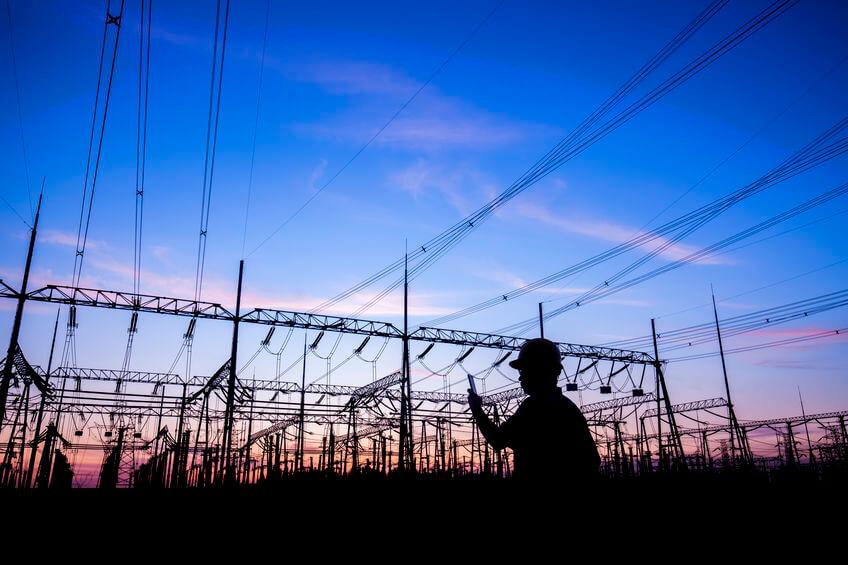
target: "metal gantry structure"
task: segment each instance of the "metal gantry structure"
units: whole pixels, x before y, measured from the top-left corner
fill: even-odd
[[[409,329],[406,316],[402,329],[388,322],[264,308],[241,311],[244,263],[240,262],[234,312],[215,302],[51,284],[29,291],[28,282],[38,227],[38,212],[31,236],[20,290],[0,281],[0,297],[15,300],[17,306],[0,389],[3,443],[2,485],[26,487],[69,484],[73,471],[66,452],[103,451],[97,484],[103,487],[146,485],[177,487],[256,483],[304,473],[350,476],[437,474],[448,476],[475,474],[510,475],[510,453],[493,451],[478,434],[467,409],[467,396],[446,391],[418,390],[412,387],[410,342],[427,344],[414,360],[419,363],[437,344],[461,348],[453,366],[459,365],[477,348],[499,352],[490,370],[495,369],[523,345],[527,338],[431,327]],[[783,430],[778,452],[790,464],[825,458],[845,458],[845,412],[751,422],[738,421],[730,401],[722,397],[672,405],[655,341],[654,355],[638,351],[558,342],[565,369],[561,379],[566,391],[579,393],[591,387],[612,399],[580,405],[603,456],[605,473],[619,476],[713,468],[719,460],[722,466],[753,466],[755,459],[748,434],[761,429]],[[184,337],[190,342],[196,320],[210,320],[232,324],[231,354],[211,376],[130,370],[126,361],[121,369],[82,368],[70,365],[53,368],[53,345],[46,370],[30,364],[18,342],[24,307],[27,301],[68,306],[68,336],[73,336],[78,307],[129,311],[133,334],[140,313],[190,318],[190,329]],[[354,354],[360,354],[370,338],[402,341],[401,369],[361,386],[306,382],[306,357],[326,333],[365,336]],[[271,378],[241,378],[238,373],[239,324],[270,325],[264,348],[277,327],[318,332],[310,347],[305,336],[301,383]],[[491,391],[483,396],[484,407],[496,421],[508,416],[525,397],[520,387]],[[793,427],[813,423],[821,432],[815,450],[807,428],[808,451],[798,450]],[[722,456],[713,458],[708,439],[718,434],[728,435],[718,443]],[[677,417],[698,423],[698,428],[678,427]],[[654,392],[645,391],[645,376],[653,377]],[[403,309],[408,312],[408,288],[405,284]],[[709,413],[711,421],[689,415]],[[322,428],[321,441],[310,439]],[[725,366],[725,385],[730,393]]]

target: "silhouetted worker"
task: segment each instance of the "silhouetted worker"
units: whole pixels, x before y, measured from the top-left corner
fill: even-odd
[[[481,398],[469,389],[469,404],[478,427],[489,444],[497,451],[509,446],[514,452],[513,476],[522,479],[588,480],[597,476],[600,459],[585,418],[579,408],[563,394],[557,383],[562,367],[560,352],[554,343],[546,339],[530,339],[523,345],[517,358],[509,364],[519,371],[519,382],[528,396],[520,405],[514,414],[499,426],[493,423],[483,410]]]

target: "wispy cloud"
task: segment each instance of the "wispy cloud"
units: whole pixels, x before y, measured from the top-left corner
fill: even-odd
[[[823,370],[836,369],[837,367],[816,362],[792,360],[788,360],[770,359],[760,359],[753,362],[752,364],[756,366],[778,369],[805,370]]]
[[[332,93],[342,95],[385,95],[393,97],[409,97],[420,87],[419,83],[407,75],[388,66],[376,63],[349,60],[315,61],[292,64],[282,64],[278,60],[267,58],[266,65],[281,71],[288,79],[317,85]]]
[[[296,124],[292,127],[299,133],[321,138],[328,138],[362,143],[371,138],[392,114],[423,85],[419,81],[394,68],[377,63],[343,60],[304,63],[293,65],[273,61],[269,64],[291,80],[316,85],[332,95],[352,97],[350,112],[317,122]],[[434,85],[428,85],[408,108],[379,135],[375,143],[390,146],[420,149],[436,149],[458,147],[487,149],[516,142],[543,128],[519,123],[494,115],[455,98],[441,94]]]
[[[311,191],[315,191],[319,188],[316,184],[324,175],[329,162],[325,159],[322,159],[316,167],[312,171],[309,178],[309,186]]]
[[[783,327],[764,328],[751,331],[745,334],[749,336],[755,336],[759,338],[784,339],[809,337],[831,331],[835,328],[827,327],[807,326],[805,327],[797,327],[793,328]],[[840,336],[834,335],[838,339]]]
[[[463,216],[468,215],[486,201],[486,196],[495,183],[474,167],[461,165],[450,168],[421,159],[414,163],[390,174],[387,182],[390,186],[401,189],[416,198],[428,197],[436,194],[443,198]]]
[[[86,273],[80,284],[81,287],[120,290],[130,289],[133,278],[133,269],[131,264],[103,256],[93,255],[88,258]],[[243,308],[269,308],[302,312],[310,311],[325,301],[327,297],[304,294],[278,293],[247,289],[242,296]],[[151,270],[141,270],[142,293],[181,298],[193,298],[195,280],[193,275],[167,275]],[[409,315],[416,316],[434,316],[443,315],[455,310],[454,306],[444,304],[450,297],[444,294],[411,293]],[[228,308],[235,303],[235,284],[233,280],[205,276],[201,300],[221,304]],[[399,316],[403,314],[403,301],[400,293],[383,298],[380,302],[360,317],[367,318],[378,318],[382,316]],[[363,292],[354,295],[323,313],[346,316],[374,298],[376,294]],[[36,284],[57,283],[70,277],[57,277],[51,272],[39,272],[33,278]]]
[[[65,247],[71,247],[76,248],[77,242],[77,235],[72,233],[58,230],[45,229],[40,232],[38,237],[41,243]],[[105,242],[89,238],[86,243],[86,249],[104,249],[106,246]]]
[[[584,220],[571,218],[557,213],[551,209],[525,199],[514,203],[514,209],[517,214],[523,217],[552,227],[560,231],[614,243],[623,243],[638,235],[644,233],[637,229],[605,220]],[[641,247],[647,251],[652,251],[661,246],[666,246],[658,255],[670,260],[678,260],[686,257],[698,250],[698,248],[678,243],[672,243],[666,238],[660,237]],[[727,260],[719,257],[708,257],[695,262],[699,264],[726,264]]]

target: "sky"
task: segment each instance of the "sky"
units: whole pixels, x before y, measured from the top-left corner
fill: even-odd
[[[233,306],[239,259],[245,260],[244,300],[247,305],[306,311],[364,279],[494,198],[575,126],[706,6],[706,2],[504,2],[452,58],[497,2],[272,2],[263,60],[266,1],[244,0],[231,3],[202,299]],[[803,1],[666,97],[508,203],[410,286],[410,322],[413,326],[486,300],[578,262],[755,180],[847,114],[848,4],[835,1]],[[10,20],[0,16],[0,194],[10,204],[0,207],[0,278],[19,285],[29,231],[10,206],[27,221],[42,178],[46,187],[30,285],[71,283],[103,26],[104,2],[12,2]],[[709,287],[715,288],[720,318],[729,317],[845,289],[848,271],[844,225],[848,202],[843,195],[753,239],[798,229],[675,271],[546,322],[545,335],[559,342],[594,344],[647,335],[654,317],[660,332],[712,320]],[[144,293],[190,298],[194,293],[215,18],[215,2],[153,3],[141,281]],[[125,10],[81,284],[93,288],[132,290],[138,88],[139,2],[128,1]],[[728,371],[738,415],[745,420],[799,414],[799,389],[808,413],[846,409],[845,338],[838,337],[728,356]],[[638,271],[654,268],[775,215],[848,180],[844,155],[738,204]],[[540,301],[550,310],[601,282],[647,250],[639,250],[514,301],[452,322],[449,327],[489,332],[535,315]],[[80,309],[76,359],[80,367],[121,368],[130,313]],[[626,100],[636,99],[765,7],[769,2],[733,0]],[[179,350],[187,319],[141,315],[131,368],[165,372]],[[724,395],[720,360],[713,358],[667,365],[668,387],[674,403]],[[846,327],[845,310],[837,310],[725,340],[726,349]],[[56,306],[28,302],[20,341],[31,363],[46,366]],[[194,347],[193,374],[211,374],[229,355],[230,326],[221,322],[200,322]],[[362,384],[399,367],[400,345],[391,342],[375,365],[355,358],[331,376],[334,384]],[[461,368],[445,380],[416,365],[416,387],[464,392]],[[401,324],[402,295],[396,291],[361,316]],[[335,344],[334,365],[349,356],[362,337],[324,338],[317,352],[324,357]],[[268,328],[247,326],[240,331],[240,365],[256,351]],[[383,287],[372,287],[325,313],[349,315]],[[476,350],[462,365],[472,373],[487,369],[497,352]],[[459,349],[440,345],[426,360],[431,370],[451,363]],[[273,376],[277,358],[263,351],[245,371]],[[15,305],[0,302],[0,342],[8,341]],[[284,368],[297,359],[303,333],[296,331],[280,358]],[[321,379],[328,361],[310,357],[310,380]],[[312,202],[263,245],[265,238],[312,196]],[[514,385],[494,372],[485,389]],[[381,341],[372,339],[362,357],[375,357]],[[277,332],[270,348],[278,348],[286,332]],[[14,78],[10,34],[14,41],[17,87]],[[59,350],[67,312],[61,309]],[[315,195],[353,156],[355,160]],[[714,342],[691,352],[716,351]]]

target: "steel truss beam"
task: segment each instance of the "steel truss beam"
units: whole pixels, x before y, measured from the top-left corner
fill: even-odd
[[[738,426],[747,430],[755,430],[762,427],[768,427],[788,424],[805,423],[842,417],[848,417],[848,411],[832,412],[782,418],[778,418],[763,420],[739,421]],[[729,430],[729,425],[715,425],[717,426],[702,427],[700,431],[709,433]],[[681,432],[692,433],[698,433],[700,430],[684,430]]]
[[[106,381],[115,382],[120,381],[126,383],[169,384],[183,384],[183,380],[178,374],[135,371],[130,371],[89,368],[81,368],[61,367],[52,373],[51,377],[78,379],[96,381]]]
[[[763,427],[782,426],[789,424],[795,424],[817,422],[821,424],[823,420],[833,419],[841,417],[848,417],[848,411],[832,412],[782,418],[777,418],[765,420],[739,421],[738,426],[747,431],[752,431]],[[706,433],[711,435],[720,432],[729,432],[731,427],[728,423],[719,425],[703,426],[700,428],[679,428],[680,435],[699,436]],[[657,435],[655,433],[643,437],[642,439],[656,439]],[[635,436],[628,436],[624,439],[635,439]],[[668,437],[665,433],[661,436]]]
[[[390,323],[384,322],[295,312],[270,309],[257,308],[241,316],[240,321],[245,322],[277,326],[288,327],[374,336],[399,338],[403,336],[403,332]]]
[[[27,293],[27,300],[73,305],[220,320],[234,322],[235,315],[220,304],[193,300],[99,289],[92,289],[58,285],[49,285]],[[403,338],[403,332],[390,323],[271,309],[257,308],[239,317],[239,321],[266,325],[384,337]],[[417,341],[516,351],[527,340],[524,338],[438,328],[422,327],[409,334],[409,339]],[[641,364],[650,364],[655,361],[648,353],[577,344],[557,343],[562,356]],[[0,281],[0,297],[18,298],[18,293]]]
[[[104,308],[210,319],[232,320],[234,315],[220,304],[186,299],[130,293],[126,292],[55,285],[49,285],[27,293],[27,300],[72,305]],[[8,296],[4,291],[0,296]]]
[[[655,402],[656,399],[653,393],[647,393],[642,396],[633,397],[633,396],[607,400],[583,405],[580,408],[584,414],[591,413],[595,413],[607,410],[612,410],[620,408],[639,405],[650,402]]]
[[[673,405],[671,410],[676,413],[688,412],[716,408],[727,407],[727,401],[723,398],[719,397],[717,398],[707,399]],[[649,418],[657,416],[657,408],[650,408],[642,413],[640,417],[643,418]],[[667,411],[663,410],[660,414],[665,415]]]
[[[524,338],[438,328],[420,327],[409,335],[410,340],[453,344],[471,347],[479,347],[518,351],[527,339]],[[563,343],[557,343],[562,356],[642,364],[650,364],[655,361],[648,353],[593,346]]]

